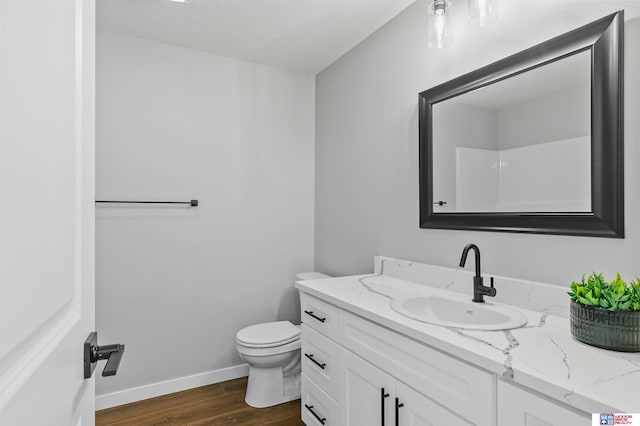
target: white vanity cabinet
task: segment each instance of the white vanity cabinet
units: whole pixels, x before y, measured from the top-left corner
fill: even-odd
[[[484,370],[359,316],[302,292],[302,418],[307,426],[443,426],[578,426],[591,424],[587,413],[579,413],[560,402],[555,402],[500,379],[492,372]]]
[[[369,321],[349,313],[302,292],[301,296],[302,310],[302,419],[308,425],[374,426],[469,425],[490,426],[496,423],[493,397],[495,393],[495,380],[494,376]]]
[[[592,424],[591,417],[587,414],[580,414],[570,410],[567,406],[556,403],[522,389],[519,387],[509,383],[499,381],[497,398],[498,402],[498,426],[564,426],[568,425],[575,426],[588,426]]]

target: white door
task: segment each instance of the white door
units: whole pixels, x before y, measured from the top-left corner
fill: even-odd
[[[94,0],[0,0],[0,425],[74,425],[94,423],[94,379],[85,380],[83,373],[83,342],[94,326],[94,6]]]
[[[339,386],[339,424],[346,426],[376,426],[393,425],[394,415],[394,409],[395,381],[392,377],[346,349],[341,349],[339,367],[341,380]]]

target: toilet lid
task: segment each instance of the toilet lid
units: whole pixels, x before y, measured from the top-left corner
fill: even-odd
[[[264,323],[250,326],[238,331],[236,338],[238,343],[250,347],[270,347],[283,345],[289,343],[298,339],[300,335],[300,329],[288,321],[280,321],[276,322]]]

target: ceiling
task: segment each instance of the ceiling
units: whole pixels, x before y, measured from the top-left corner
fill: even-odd
[[[416,0],[189,0],[185,3],[178,3],[167,0],[97,0],[97,22],[98,28],[193,49],[304,73],[317,74]]]

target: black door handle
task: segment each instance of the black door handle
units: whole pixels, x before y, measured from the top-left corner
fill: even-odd
[[[91,377],[98,361],[103,360],[108,360],[102,373],[102,377],[111,376],[116,374],[124,352],[125,346],[121,344],[116,344],[100,346],[97,343],[97,332],[91,332],[86,340],[85,340],[83,348],[84,356],[84,378],[86,379]]]
[[[399,426],[399,408],[404,407],[404,404],[399,402],[399,398],[396,397],[395,400],[395,425],[398,426]]]
[[[323,425],[326,423],[326,418],[323,418],[321,417],[313,410],[314,406],[305,404],[306,409]]]
[[[326,318],[321,318],[314,314],[314,311],[309,311],[305,310],[304,312],[308,315],[323,323],[326,321]]]
[[[389,398],[389,393],[386,393],[384,387],[382,387],[381,390],[381,426],[385,426],[385,400],[388,396]]]
[[[105,367],[103,371],[102,376],[111,376],[115,375],[117,371],[124,352],[124,345],[118,344],[114,344],[112,345],[98,346],[96,349],[96,356],[97,360],[107,360]]]

